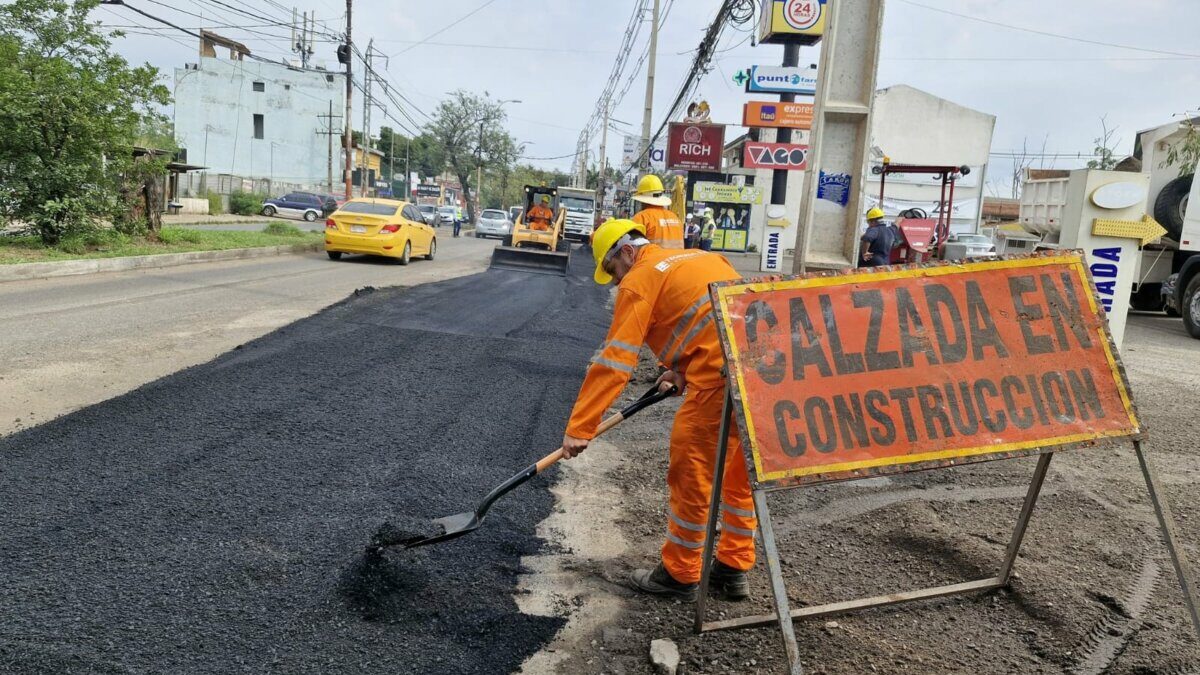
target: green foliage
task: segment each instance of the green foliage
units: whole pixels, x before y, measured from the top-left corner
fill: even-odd
[[[524,206],[524,185],[569,186],[572,179],[571,175],[561,171],[541,169],[528,164],[514,166],[502,183],[503,189],[503,208],[514,206]]]
[[[222,199],[219,193],[209,190],[206,195],[209,206],[209,214],[213,215],[225,213]]]
[[[293,224],[280,221],[272,221],[265,226],[263,232],[276,236],[297,237],[302,237],[305,233]]]
[[[446,166],[445,157],[438,140],[425,132],[412,138],[385,126],[380,129],[377,148],[386,154],[382,159],[382,167],[394,167],[395,174],[402,181],[407,159],[409,169],[423,177],[432,177],[440,175]]]
[[[204,233],[198,230],[179,228],[164,228],[159,237],[161,242],[168,245],[187,244],[200,244],[204,239]]]
[[[1111,170],[1117,165],[1118,161],[1114,156],[1114,149],[1110,146],[1112,137],[1115,133],[1116,128],[1108,129],[1105,115],[1100,118],[1102,129],[1102,134],[1094,139],[1094,154],[1096,158],[1087,162],[1087,169]]]
[[[1187,118],[1184,123],[1186,130],[1184,137],[1180,142],[1172,144],[1169,148],[1164,166],[1179,165],[1179,176],[1193,174],[1200,159],[1200,127],[1196,125],[1197,118]]]
[[[236,190],[230,194],[230,213],[241,215],[256,215],[261,212],[263,201],[268,198],[268,194],[260,193],[245,192],[240,190]]]
[[[484,98],[458,89],[439,105],[425,131],[439,143],[446,164],[455,175],[466,193],[470,194],[476,170],[481,164],[495,170],[511,166],[520,157],[521,149],[503,127],[506,116],[501,104],[491,101],[485,93]],[[474,202],[468,199],[467,220],[475,222]]]
[[[0,185],[6,186],[4,207],[10,217],[28,223],[45,243],[55,243],[66,236],[95,230],[102,221],[116,222],[128,203],[139,198],[140,188],[128,188],[135,171],[132,150],[140,131],[162,116],[154,110],[169,102],[169,89],[157,83],[157,70],[147,65],[134,68],[112,51],[109,39],[88,16],[99,0],[15,0],[0,7],[0,119],[4,119],[4,133],[0,135]]]
[[[91,251],[101,251],[126,244],[131,240],[129,236],[113,230],[95,228],[84,231],[74,231],[61,238],[55,247],[60,251],[74,255],[81,255]]]

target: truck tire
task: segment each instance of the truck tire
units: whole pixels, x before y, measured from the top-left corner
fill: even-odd
[[[1164,186],[1155,200],[1153,211],[1155,219],[1167,230],[1167,237],[1178,242],[1182,232],[1183,217],[1188,205],[1188,197],[1193,181],[1193,175],[1177,177]]]
[[[1180,309],[1184,326],[1190,336],[1196,339],[1200,339],[1200,272],[1191,278],[1184,292],[1182,305]]]
[[[1145,283],[1139,285],[1138,291],[1131,294],[1131,306],[1133,310],[1150,312],[1162,310],[1164,303],[1161,291],[1162,284],[1156,284]]]

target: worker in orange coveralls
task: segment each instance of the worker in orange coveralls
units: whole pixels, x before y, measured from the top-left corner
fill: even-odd
[[[673,200],[666,194],[662,181],[655,175],[649,174],[641,178],[632,199],[647,206],[634,215],[633,220],[644,226],[646,238],[652,243],[671,249],[683,249],[685,235],[684,226],[677,214],[668,208]]]
[[[554,216],[553,212],[549,207],[550,197],[544,196],[539,204],[534,205],[530,210],[528,214],[529,227],[534,230],[545,231],[550,230],[552,221]]]
[[[661,549],[661,563],[652,570],[634,570],[630,580],[636,590],[692,601],[697,595],[725,390],[724,357],[719,343],[708,290],[709,283],[741,278],[727,260],[719,254],[695,250],[672,250],[648,242],[643,225],[630,220],[609,220],[593,235],[594,279],[598,284],[618,283],[613,319],[605,341],[591,362],[571,414],[562,445],[565,459],[585,451],[603,416],[626,385],[637,363],[639,350],[643,342],[666,368],[657,381],[663,390],[673,385],[687,394],[672,426],[667,480],[670,494],[666,539]],[[750,487],[736,427],[731,423],[721,499],[722,528],[716,548],[716,562],[710,574],[710,586],[730,599],[741,600],[748,596],[747,572],[753,565],[756,521]]]

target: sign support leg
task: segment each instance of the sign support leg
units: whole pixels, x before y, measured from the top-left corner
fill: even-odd
[[[776,609],[776,617],[780,626],[791,675],[802,675],[803,669],[799,658],[798,647],[782,569],[765,491],[754,490],[753,495],[760,530],[762,534],[768,572]]]
[[[1040,456],[1019,516],[1007,549],[1005,559],[997,578],[1000,585],[1005,585],[1009,582],[1013,565],[1021,547],[1026,530],[1044,482],[1053,453],[1048,451]]]
[[[1161,531],[1166,546],[1179,582],[1185,604],[1189,610],[1194,629],[1200,637],[1200,617],[1195,600],[1192,594],[1186,562],[1176,540],[1174,520],[1165,497],[1159,494],[1156,474],[1145,453],[1139,440],[1134,440],[1133,445]]]
[[[715,460],[709,511],[706,527],[702,561],[702,569],[694,623],[694,633],[698,634],[702,632],[715,544],[716,526],[719,516],[719,507],[723,485],[724,467],[727,458],[729,425],[732,414],[731,394],[727,385],[723,405],[723,409]]]

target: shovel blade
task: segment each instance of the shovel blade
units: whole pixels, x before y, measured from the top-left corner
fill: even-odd
[[[442,534],[415,540],[404,544],[404,548],[414,548],[448,541],[472,532],[481,526],[482,521],[473,510],[437,519],[432,522],[444,530]]]

